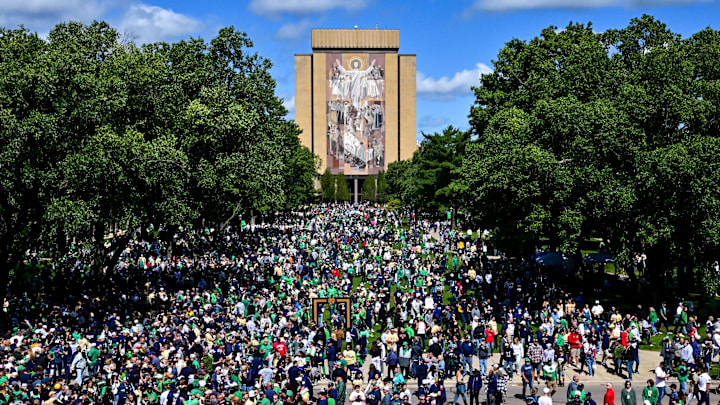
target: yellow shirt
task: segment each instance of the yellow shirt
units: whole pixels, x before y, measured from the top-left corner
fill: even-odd
[[[494,335],[497,335],[498,331],[497,330],[497,324],[496,322],[491,320],[491,321],[488,322],[488,324],[491,328],[493,332]]]
[[[344,350],[343,353],[344,358],[348,365],[354,365],[356,362],[356,354],[354,350]]]

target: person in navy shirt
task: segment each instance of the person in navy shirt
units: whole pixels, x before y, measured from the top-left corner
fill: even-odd
[[[597,405],[597,404],[592,398],[592,396],[590,392],[587,392],[586,395],[586,399],[583,405]]]
[[[473,373],[468,382],[468,388],[470,392],[470,405],[480,405],[479,394],[482,388],[482,377],[478,370],[474,370]]]

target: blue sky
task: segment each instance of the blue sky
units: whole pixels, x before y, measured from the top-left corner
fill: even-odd
[[[139,42],[174,41],[192,36],[210,38],[222,27],[230,25],[248,33],[258,53],[272,60],[278,95],[284,99],[292,118],[294,107],[294,53],[310,53],[310,28],[384,28],[399,29],[401,34],[401,53],[417,54],[418,86],[417,118],[418,133],[439,131],[449,124],[467,129],[469,110],[474,100],[470,87],[478,83],[479,73],[492,70],[492,61],[505,43],[514,37],[529,41],[550,25],[562,28],[570,22],[592,22],[596,31],[625,27],[631,19],[647,12],[667,24],[671,30],[686,36],[706,27],[720,29],[720,0],[417,0],[413,1],[347,0],[248,0],[234,1],[144,0],[135,2],[122,0],[0,0],[0,26],[15,27],[21,24],[44,35],[58,22],[73,19],[87,22],[102,18]]]

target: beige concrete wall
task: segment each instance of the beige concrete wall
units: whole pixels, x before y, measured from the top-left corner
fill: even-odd
[[[385,59],[385,160],[385,167],[391,163],[398,160],[399,143],[398,124],[398,87],[399,83],[398,58],[398,54],[386,54]]]
[[[400,123],[400,160],[410,159],[417,148],[416,135],[416,55],[399,55],[400,81],[399,85],[400,97],[400,109],[399,113]]]
[[[303,131],[300,135],[301,144],[313,150],[312,137],[312,91],[311,87],[312,81],[312,73],[311,69],[312,63],[312,55],[295,55],[295,120],[298,125]]]
[[[317,53],[313,55],[312,73],[313,77],[313,104],[313,132],[314,153],[321,158],[320,173],[324,172],[326,168],[327,150],[327,96],[326,61],[326,55],[321,53]]]
[[[400,37],[399,30],[359,29],[313,29],[311,32],[311,44],[313,49],[399,49]]]

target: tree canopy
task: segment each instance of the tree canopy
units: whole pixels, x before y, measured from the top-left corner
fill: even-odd
[[[117,31],[104,22],[85,24],[71,22],[57,25],[45,40],[24,29],[0,29],[0,246],[0,264],[5,278],[29,249],[62,253],[71,239],[91,242],[97,256],[96,267],[101,267],[128,239],[119,237],[108,248],[102,237],[118,223],[127,236],[135,229],[153,224],[182,224],[200,222],[204,217],[223,224],[250,215],[280,210],[305,202],[312,192],[318,161],[309,150],[300,145],[297,125],[285,119],[286,111],[275,94],[275,82],[269,72],[271,62],[251,51],[253,44],[247,35],[232,28],[224,28],[209,42],[196,38],[171,44],[157,43],[140,46],[124,40]]]
[[[498,53],[493,72],[482,76],[470,117],[472,129],[479,139],[468,146],[457,183],[465,206],[483,226],[494,230],[500,248],[512,253],[544,236],[552,247],[579,254],[580,243],[590,236],[603,238],[625,267],[640,253],[647,253],[652,274],[660,275],[675,266],[685,270],[717,260],[720,246],[720,177],[717,158],[720,144],[720,68],[716,62],[720,56],[720,32],[708,28],[684,39],[650,16],[642,16],[621,29],[596,34],[590,24],[569,24],[563,31],[551,26],[531,41],[512,40]]]
[[[418,209],[433,211],[442,211],[450,209],[457,203],[458,199],[453,187],[455,176],[455,172],[461,165],[465,150],[470,140],[470,132],[460,130],[454,127],[450,126],[439,133],[427,134],[423,133],[423,140],[410,161],[401,161],[390,163],[386,176],[387,187],[391,195]]]

